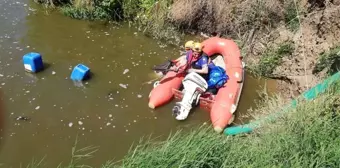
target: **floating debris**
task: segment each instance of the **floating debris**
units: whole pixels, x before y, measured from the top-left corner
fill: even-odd
[[[125,89],[127,89],[127,85],[121,84],[118,85]]]
[[[36,110],[40,109],[40,106],[38,106],[34,109]]]
[[[108,122],[106,125],[108,126],[112,124]]]
[[[112,116],[112,114],[109,114],[110,119]]]
[[[30,118],[25,116],[19,116],[15,118],[15,120],[28,121],[30,120]]]
[[[83,122],[82,121],[78,121],[78,123],[79,125],[83,125]]]
[[[57,73],[54,71],[52,71],[52,75],[55,75]]]
[[[68,125],[69,125],[70,128],[71,126],[72,128],[73,124],[71,121]]]
[[[138,98],[142,98],[142,95],[138,94],[137,96]]]
[[[124,74],[128,73],[129,71],[129,69],[125,69],[123,73]]]

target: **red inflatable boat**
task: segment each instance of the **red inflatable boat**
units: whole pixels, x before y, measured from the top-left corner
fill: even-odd
[[[206,40],[202,43],[204,47],[203,50],[213,61],[217,54],[224,56],[221,57],[223,65],[216,65],[223,66],[229,78],[222,88],[219,89],[216,95],[212,96],[208,94],[202,95],[200,98],[199,106],[209,112],[212,123],[216,132],[222,132],[227,125],[231,124],[234,118],[234,114],[237,108],[244,82],[244,63],[242,62],[242,58],[239,47],[237,45],[234,41],[217,37],[213,37]],[[149,98],[149,107],[153,109],[169,102],[174,97],[178,99],[182,99],[182,92],[180,91],[181,83],[185,76],[182,74],[170,71],[159,81],[150,93]]]

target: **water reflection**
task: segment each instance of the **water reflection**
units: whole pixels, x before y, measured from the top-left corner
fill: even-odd
[[[35,75],[37,74],[33,74],[29,72],[25,72],[25,77],[24,81],[28,83],[34,83],[38,81],[40,79]]]
[[[84,82],[80,81],[73,81],[74,86],[84,89],[86,89]]]

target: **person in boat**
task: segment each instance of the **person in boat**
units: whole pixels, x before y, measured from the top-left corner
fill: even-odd
[[[187,70],[188,73],[193,72],[195,72],[201,75],[206,80],[208,84],[208,88],[206,92],[212,94],[217,94],[218,90],[228,79],[228,77],[225,72],[223,68],[220,67],[215,65],[211,60],[207,54],[202,51],[203,47],[201,43],[195,43],[194,47],[193,48],[192,60],[188,62],[190,62],[190,69]],[[186,59],[190,60],[190,57]]]
[[[210,68],[214,66],[213,62],[211,62],[207,54],[203,52],[203,48],[202,44],[198,42],[196,43],[191,43],[194,41],[188,41],[185,46],[186,48],[186,55],[179,58],[174,61],[176,62],[180,61],[179,65],[171,67],[171,70],[178,70],[180,69],[186,73],[195,72],[199,74],[205,79],[207,80],[209,71],[209,66]]]
[[[182,67],[186,66],[187,62],[187,57],[192,54],[193,51],[192,50],[195,43],[194,41],[190,40],[191,41],[187,41],[184,46],[185,48],[185,55],[184,55],[180,57],[173,61],[175,62],[179,62],[179,64],[180,65],[176,66],[171,67],[171,70],[175,70],[177,71]]]
[[[207,80],[208,78],[209,68],[211,68],[215,66],[213,62],[211,62],[207,54],[202,51],[203,47],[201,43],[195,43],[193,49],[193,51],[191,55],[187,55],[186,59],[187,61],[187,71],[188,73],[195,72],[199,74],[205,79]]]
[[[177,71],[182,66],[184,70],[188,73],[193,72],[195,72],[201,75],[207,82],[209,87],[207,91],[213,94],[216,94],[218,90],[229,78],[226,74],[223,68],[217,66],[212,62],[207,54],[203,52],[203,48],[204,46],[200,43],[194,43],[192,50],[192,52],[188,51],[184,61],[180,63],[185,63],[185,65],[181,64],[177,67]]]

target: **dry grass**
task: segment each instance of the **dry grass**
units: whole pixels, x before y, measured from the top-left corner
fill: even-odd
[[[176,0],[172,6],[170,13],[173,23],[181,25],[189,29],[198,30],[211,33],[214,32],[218,32],[222,34],[231,34],[244,33],[254,28],[259,29],[276,26],[280,21],[284,19],[285,12],[283,3],[279,0],[247,0],[243,1],[235,0],[217,0],[213,1],[201,0]]]

